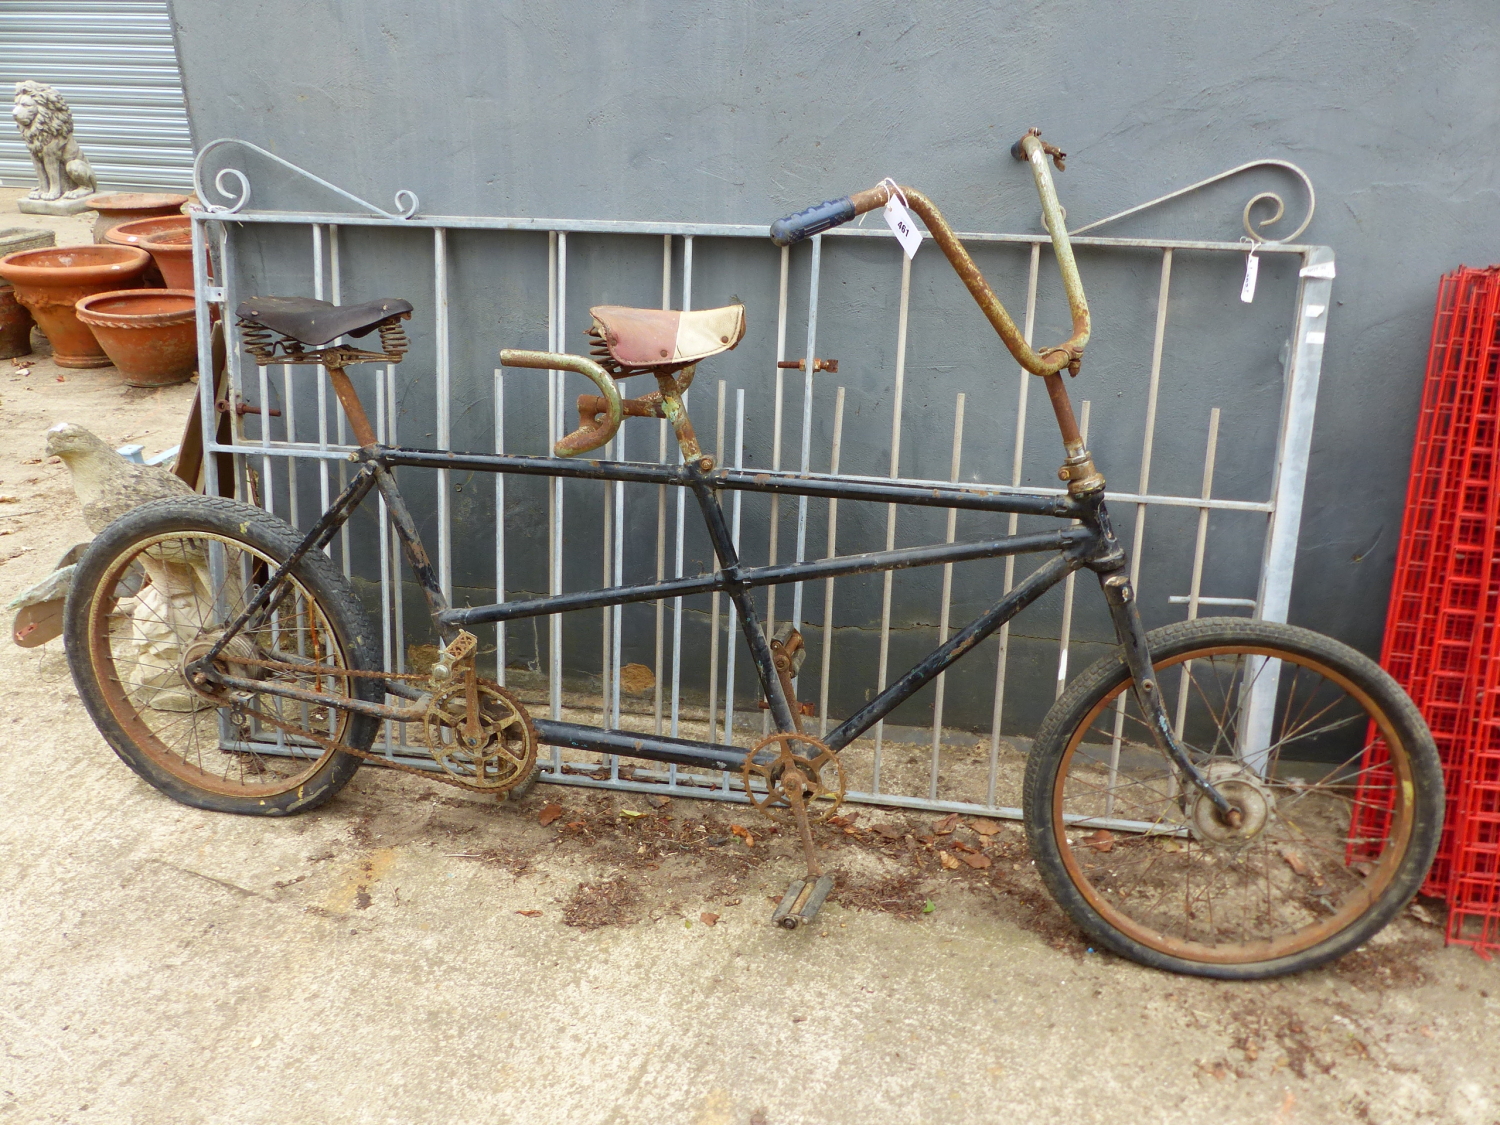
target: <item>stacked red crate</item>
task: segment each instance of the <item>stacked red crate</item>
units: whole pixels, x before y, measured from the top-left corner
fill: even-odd
[[[1450,942],[1474,945],[1481,953],[1500,947],[1500,558],[1500,422],[1500,279],[1500,270],[1491,270],[1486,316],[1469,341],[1471,374],[1480,387],[1475,404],[1477,421],[1467,471],[1472,478],[1484,473],[1491,483],[1488,507],[1475,517],[1474,550],[1466,539],[1458,544],[1468,566],[1485,571],[1476,612],[1483,628],[1475,643],[1470,672],[1473,687],[1469,743],[1456,794],[1450,796],[1451,869],[1447,936]]]
[[[1443,763],[1449,805],[1439,854],[1423,891],[1445,897],[1451,891],[1468,770],[1478,733],[1479,690],[1497,639],[1495,587],[1500,576],[1500,519],[1500,479],[1496,478],[1500,396],[1493,354],[1500,313],[1500,268],[1479,270],[1463,267],[1441,280],[1381,661],[1412,697],[1432,729]],[[1390,774],[1381,767],[1385,747],[1377,739],[1366,756],[1351,834],[1351,852],[1378,851],[1388,822]]]

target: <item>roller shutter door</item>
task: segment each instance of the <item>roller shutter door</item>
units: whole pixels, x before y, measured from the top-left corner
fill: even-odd
[[[166,0],[0,0],[0,88],[6,113],[0,121],[0,179],[6,187],[33,186],[35,177],[30,158],[9,114],[15,82],[29,78],[58,88],[73,112],[76,137],[93,167],[102,189],[187,189],[191,182],[192,151],[185,105]]]

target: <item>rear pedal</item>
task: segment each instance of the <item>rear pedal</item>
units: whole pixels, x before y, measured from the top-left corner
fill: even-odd
[[[772,923],[789,930],[812,923],[833,888],[834,878],[830,873],[814,877],[810,876],[794,880],[773,914]]]

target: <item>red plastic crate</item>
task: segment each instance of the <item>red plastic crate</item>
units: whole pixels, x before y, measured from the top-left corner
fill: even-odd
[[[1448,793],[1448,814],[1439,854],[1423,891],[1444,896],[1454,889],[1455,863],[1464,872],[1463,895],[1489,901],[1480,889],[1486,836],[1477,818],[1473,843],[1459,831],[1467,810],[1468,768],[1480,738],[1479,705],[1492,654],[1496,653],[1497,582],[1500,578],[1500,481],[1497,477],[1497,436],[1500,432],[1500,269],[1476,270],[1461,267],[1440,285],[1382,653],[1382,664],[1407,690],[1428,721],[1442,757]],[[1389,772],[1381,767],[1386,751],[1371,728],[1351,827],[1350,854],[1375,852],[1388,826]],[[1500,748],[1499,725],[1492,738]]]

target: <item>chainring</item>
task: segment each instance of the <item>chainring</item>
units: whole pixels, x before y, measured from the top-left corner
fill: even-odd
[[[479,733],[471,746],[465,739],[466,686],[462,679],[431,697],[422,726],[426,748],[445,773],[464,787],[491,793],[503,793],[530,780],[536,767],[538,735],[524,706],[511,693],[494,681],[480,678],[476,680],[479,700]]]
[[[774,818],[789,819],[794,813],[782,782],[788,770],[796,770],[803,776],[809,819],[825,821],[835,815],[845,796],[846,780],[841,757],[816,738],[796,732],[779,732],[762,739],[748,754],[741,768],[741,781],[752,804],[756,809]],[[794,753],[792,746],[799,743],[815,752],[810,756]],[[778,748],[775,758],[761,759],[761,752],[774,746]],[[751,781],[758,777],[764,786],[764,791],[759,793]]]

